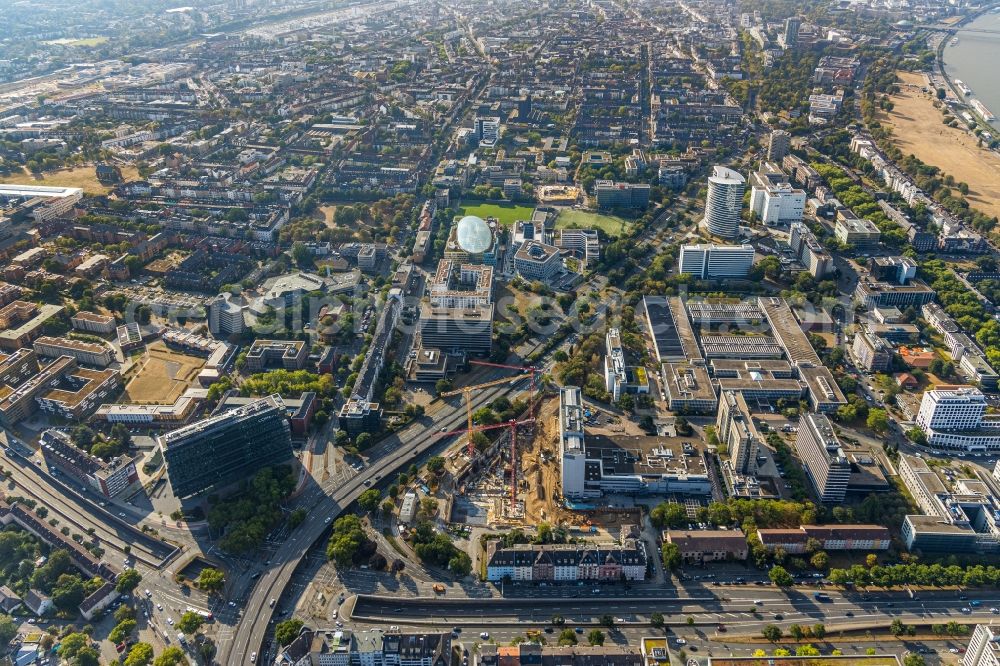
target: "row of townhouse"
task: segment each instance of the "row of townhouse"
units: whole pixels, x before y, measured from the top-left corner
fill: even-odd
[[[487,548],[487,580],[495,582],[505,580],[543,582],[581,581],[614,582],[622,580],[644,580],[647,572],[647,556],[644,544],[640,540],[626,539],[622,545],[599,546],[584,544],[568,544],[546,545],[522,544],[506,547],[497,541],[491,541]]]

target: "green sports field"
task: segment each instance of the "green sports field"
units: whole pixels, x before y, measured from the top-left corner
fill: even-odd
[[[499,204],[476,202],[470,202],[460,207],[460,215],[474,215],[484,219],[491,217],[497,218],[503,226],[512,227],[515,220],[530,220],[535,207],[512,204]]]
[[[621,235],[627,230],[629,223],[626,219],[615,215],[610,215],[578,210],[564,209],[558,215],[555,225],[556,229],[571,227],[602,229],[609,237],[617,237]]]

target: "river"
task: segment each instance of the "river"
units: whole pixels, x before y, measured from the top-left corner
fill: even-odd
[[[945,47],[944,56],[945,69],[950,80],[960,79],[973,90],[972,99],[977,99],[1000,119],[1000,77],[997,72],[997,66],[1000,61],[1000,13],[991,11],[963,27],[969,28],[995,31],[996,35],[959,31],[957,44],[950,43]],[[994,128],[1000,130],[1000,120],[996,120],[991,123]]]

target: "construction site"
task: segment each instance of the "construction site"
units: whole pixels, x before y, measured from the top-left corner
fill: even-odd
[[[637,507],[613,507],[578,510],[568,508],[561,493],[558,410],[560,401],[556,394],[537,384],[534,368],[492,364],[474,361],[475,364],[520,370],[527,373],[460,388],[441,394],[442,399],[462,395],[468,407],[470,396],[480,389],[531,379],[531,387],[526,391],[512,388],[510,399],[525,397],[527,408],[514,420],[486,425],[476,425],[469,410],[467,428],[442,435],[460,437],[461,446],[455,447],[447,457],[446,469],[448,480],[441,488],[446,494],[445,518],[452,524],[498,529],[529,528],[542,523],[590,532],[616,531],[623,525],[637,523],[641,517]]]

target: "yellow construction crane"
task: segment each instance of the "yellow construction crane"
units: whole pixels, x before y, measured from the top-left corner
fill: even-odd
[[[439,397],[443,398],[452,397],[460,394],[464,394],[467,411],[468,431],[468,437],[467,452],[471,460],[474,453],[474,442],[473,437],[475,433],[471,407],[471,394],[476,391],[524,379],[532,378],[534,374],[527,374],[499,379],[479,384],[464,387],[450,391],[440,393]]]

